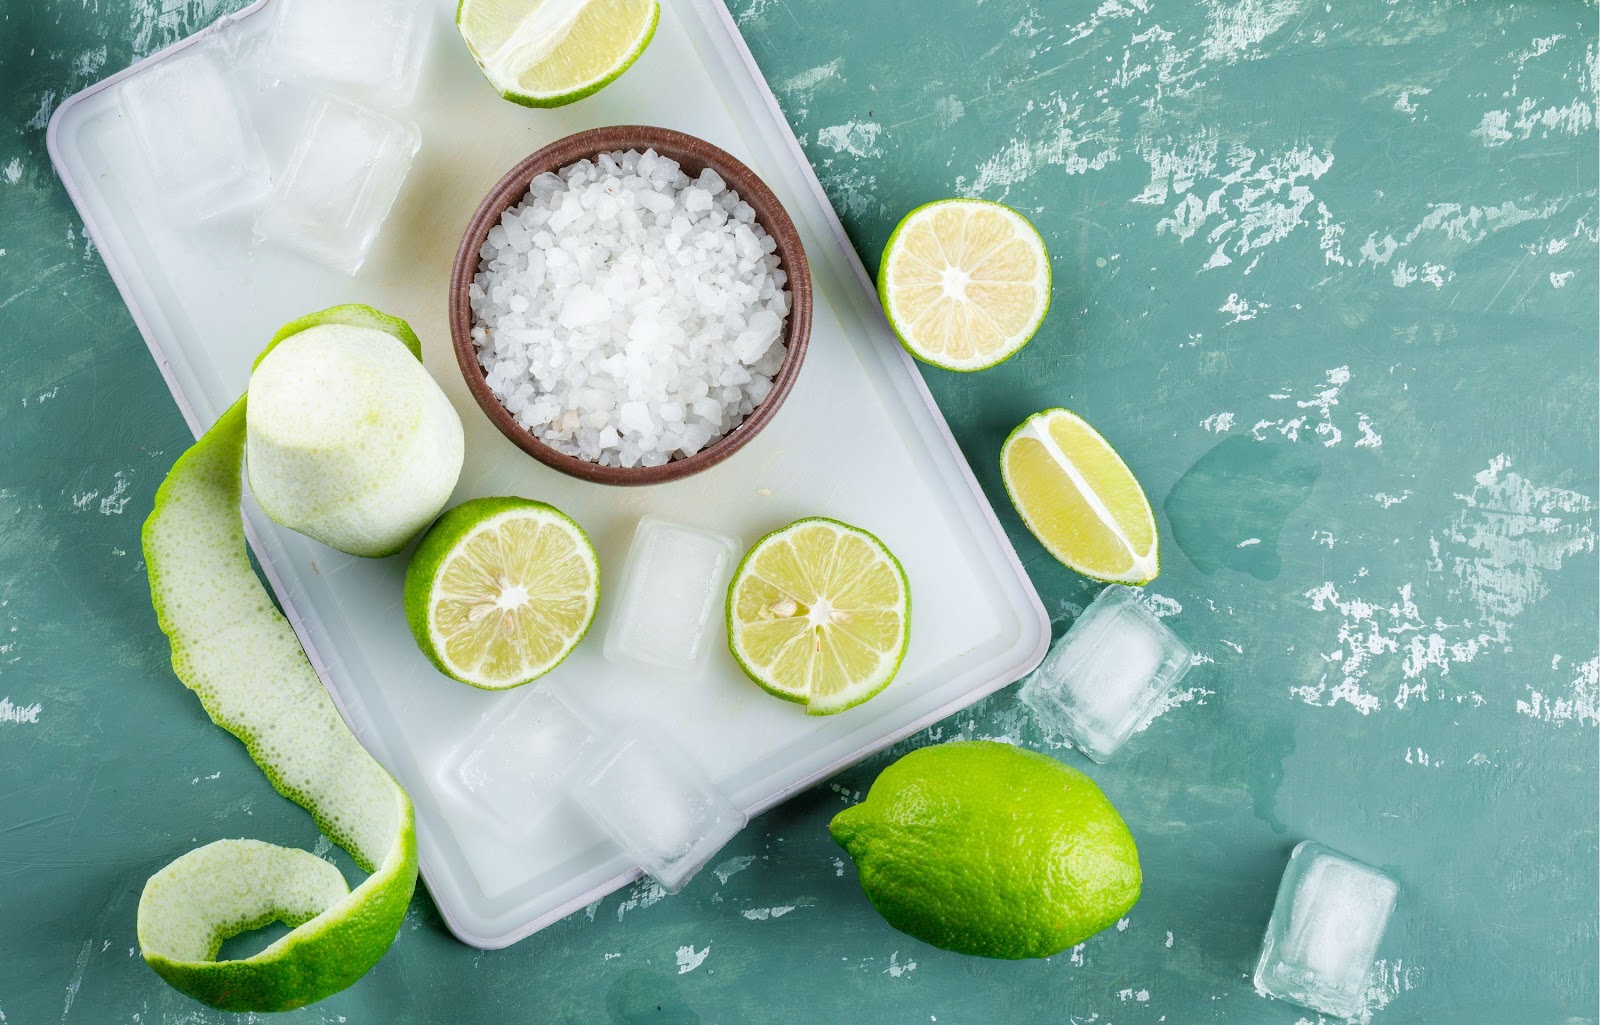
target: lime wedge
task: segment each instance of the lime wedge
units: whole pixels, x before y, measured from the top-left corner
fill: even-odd
[[[590,628],[599,601],[598,559],[586,534],[572,519],[546,503],[515,497],[473,499],[445,513],[424,536],[408,568],[404,589],[406,619],[421,650],[446,676],[483,689],[507,689],[535,680],[563,661]]]
[[[322,999],[354,983],[384,955],[404,919],[418,871],[413,806],[405,792],[349,731],[289,625],[258,581],[247,555],[240,508],[247,402],[241,398],[172,466],[142,531],[143,548],[157,621],[170,640],[173,667],[180,680],[197,694],[211,720],[240,739],[277,791],[309,810],[320,829],[371,875],[352,892],[336,868],[309,852],[248,840],[220,840],[175,859],[147,882],[138,905],[137,935],[145,961],[170,984],[199,1001],[231,1011],[284,1011]],[[219,962],[215,959],[225,938],[278,921],[293,930],[250,958]],[[296,322],[295,331],[349,318],[353,309],[346,306]],[[401,321],[384,327],[403,341],[415,339]]]
[[[871,533],[828,518],[802,519],[762,538],[744,557],[730,585],[727,607],[730,650],[746,675],[777,697],[805,704],[809,715],[837,713],[866,701],[890,684],[904,657],[909,641],[910,591],[903,568],[889,550]]]
[[[991,367],[1009,358],[1028,342],[1039,327],[1049,307],[1051,282],[1049,259],[1042,237],[1024,217],[1003,205],[983,200],[951,199],[926,204],[907,214],[891,235],[882,258],[878,278],[879,296],[889,322],[904,347],[919,360],[948,370],[973,371]]]
[[[661,14],[658,0],[460,0],[455,22],[482,72],[503,98],[529,107],[558,107],[593,94],[621,75],[646,50]]]
[[[1145,584],[1159,573],[1157,528],[1143,489],[1112,447],[1089,425],[1066,409],[1051,409],[1032,415],[1011,433],[1001,450],[1001,472],[1007,491],[1026,526],[1055,557],[1071,569],[1096,580],[1129,584]]]

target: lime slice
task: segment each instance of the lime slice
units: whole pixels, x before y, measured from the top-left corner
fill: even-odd
[[[658,0],[460,0],[456,15],[457,26],[480,69],[503,98],[529,107],[558,107],[593,94],[617,78],[639,58],[651,40],[661,13]]]
[[[1067,409],[1051,409],[1032,415],[1010,434],[1001,451],[1002,478],[1014,505],[1029,530],[1062,563],[1081,574],[1105,582],[1144,584],[1159,573],[1157,528],[1143,489],[1112,447],[1093,428]]]
[[[1050,303],[1051,275],[1048,255],[1042,237],[1024,217],[1003,205],[983,200],[951,199],[926,204],[907,214],[891,235],[883,254],[878,279],[879,295],[889,323],[907,350],[920,360],[947,370],[972,371],[989,368],[1009,358],[1029,341],[1042,322]]]
[[[805,704],[808,714],[834,714],[866,701],[890,683],[904,658],[909,638],[910,593],[904,570],[889,550],[870,533],[828,518],[805,518],[764,537],[745,555],[730,584],[727,608],[730,650],[744,671],[757,684],[778,697]]]
[[[562,662],[587,632],[595,616],[599,594],[598,561],[589,539],[576,522],[552,506],[526,498],[473,499],[445,513],[424,536],[407,571],[404,589],[405,616],[421,650],[446,676],[483,689],[507,689],[535,680]]]
[[[240,507],[247,401],[241,398],[177,462],[158,491],[141,539],[159,627],[169,636],[175,673],[200,699],[211,720],[238,737],[277,790],[309,811],[323,833],[346,849],[369,877],[351,892],[337,868],[308,852],[250,840],[220,840],[178,858],[147,881],[139,903],[136,932],[145,961],[174,987],[204,1003],[231,1011],[284,1011],[322,999],[354,983],[384,955],[399,929],[416,883],[417,859],[413,807],[405,792],[353,737],[303,652],[294,631],[259,583],[247,557]],[[248,959],[215,961],[224,939],[278,920],[293,930]],[[297,322],[301,330],[351,313],[347,308]]]

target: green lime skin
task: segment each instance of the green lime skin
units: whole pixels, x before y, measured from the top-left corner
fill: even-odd
[[[992,741],[961,741],[920,749],[899,759],[880,774],[864,802],[841,811],[828,826],[835,840],[853,857],[865,895],[891,926],[934,946],[960,953],[1006,959],[1045,958],[1077,944],[1121,919],[1139,898],[1142,878],[1136,846],[1125,822],[1091,778],[1045,755]]]

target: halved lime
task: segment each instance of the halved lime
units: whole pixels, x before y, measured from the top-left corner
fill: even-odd
[[[757,684],[778,697],[805,704],[808,714],[832,714],[864,702],[890,684],[904,657],[909,641],[910,590],[902,565],[874,535],[832,519],[808,517],[763,537],[744,557],[730,585],[727,606],[730,651],[744,671]]]
[[[445,513],[425,534],[408,568],[404,588],[404,608],[409,626],[421,650],[442,672],[459,681],[485,689],[505,689],[525,684],[547,673],[565,659],[589,629],[595,615],[599,593],[598,560],[586,534],[574,520],[548,504],[523,498],[475,498]]]
[[[892,329],[912,356],[946,370],[973,371],[991,367],[1010,357],[1032,338],[1049,308],[1051,283],[1049,259],[1042,237],[1024,217],[1003,205],[983,200],[951,199],[926,204],[908,213],[892,233],[883,254],[878,279],[880,299]]]
[[[1078,416],[1065,409],[1051,409],[1032,415],[1012,432],[1003,446],[1001,456],[1002,477],[1010,497],[1027,527],[1056,558],[1073,570],[1100,581],[1133,584],[1145,584],[1159,573],[1157,528],[1146,496],[1132,473],[1106,440]]]
[[[456,25],[482,72],[503,98],[530,107],[559,107],[595,93],[622,74],[646,50],[661,14],[658,0],[460,0],[456,15]]]

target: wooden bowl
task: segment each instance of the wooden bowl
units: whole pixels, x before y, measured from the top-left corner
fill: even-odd
[[[449,304],[450,327],[458,363],[468,386],[481,408],[503,435],[543,464],[582,480],[613,485],[649,485],[680,480],[724,461],[745,445],[773,419],[795,382],[807,349],[812,318],[813,290],[806,256],[792,220],[767,185],[739,160],[705,140],[673,130],[645,126],[612,126],[583,131],[554,142],[524,159],[502,178],[479,205],[465,231],[452,270]],[[518,423],[489,388],[470,333],[475,323],[469,300],[469,288],[479,268],[481,247],[505,211],[525,199],[532,179],[602,152],[650,149],[679,163],[692,178],[709,166],[754,210],[756,220],[775,241],[781,267],[787,274],[792,306],[785,325],[786,355],[764,400],[733,430],[693,455],[674,459],[660,466],[610,467],[568,455],[542,442]]]

